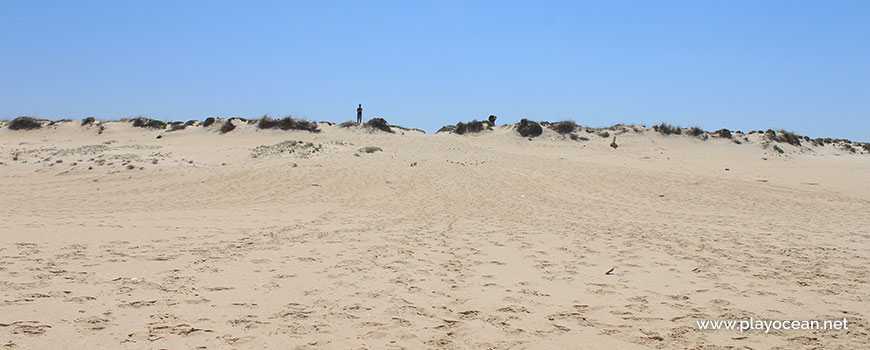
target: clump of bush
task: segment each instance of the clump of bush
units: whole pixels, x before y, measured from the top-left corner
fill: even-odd
[[[38,129],[42,127],[42,122],[34,118],[30,117],[18,117],[11,122],[8,127],[11,130],[27,130]]]
[[[492,124],[489,120],[485,121],[472,120],[471,122],[463,123],[465,122],[460,122],[455,125],[450,125],[444,126],[435,133],[447,132],[451,132],[460,135],[470,133],[478,133],[487,130],[492,130]]]
[[[357,126],[357,123],[352,121],[347,121],[340,124],[339,125],[340,128],[348,128]]]
[[[358,149],[358,152],[368,153],[372,153],[376,152],[383,151],[380,147],[372,146],[369,146],[365,147]]]
[[[732,134],[730,130],[724,128],[719,130],[718,130],[715,132],[718,136],[722,138],[730,139],[732,138]]]
[[[263,116],[259,121],[258,126],[261,129],[272,129],[277,128],[283,130],[302,130],[312,132],[319,132],[317,123],[311,121],[300,119],[296,119],[289,116],[279,120],[274,120],[267,116]]]
[[[783,154],[784,152],[784,150],[777,145],[775,145],[774,144],[773,149],[780,154]]]
[[[235,129],[236,127],[232,122],[232,120],[228,120],[221,126],[220,131],[220,133],[223,134],[227,133]]]
[[[687,130],[687,133],[689,136],[698,137],[704,134],[704,130],[698,127],[692,127]]]
[[[610,137],[610,133],[607,131],[601,131],[597,133],[598,136],[604,138],[608,138]]]
[[[658,132],[664,135],[670,135],[674,134],[679,136],[682,132],[680,127],[676,127],[666,123],[662,122],[661,124],[653,126],[653,129]]]
[[[373,118],[364,124],[366,128],[371,129],[375,129],[390,133],[394,132],[389,125],[385,119],[381,118]]]
[[[797,135],[792,132],[783,130],[779,130],[779,132],[775,132],[773,139],[778,142],[784,142],[796,146],[801,147],[801,141],[800,141],[802,137]]]
[[[864,150],[868,152],[870,152],[870,143],[864,143],[861,145]]]
[[[146,118],[142,117],[134,118],[132,126],[136,127],[156,129],[166,129],[167,123],[163,122],[163,121]]]
[[[213,117],[208,117],[203,121],[201,125],[204,127],[208,127],[212,125],[216,122],[216,119]]]
[[[577,124],[573,121],[565,120],[567,121],[562,121],[551,124],[548,127],[552,130],[562,135],[573,133],[577,129]]]
[[[536,122],[528,120],[524,118],[515,126],[517,131],[521,136],[526,137],[535,137],[539,136],[544,132],[540,124]]]
[[[175,131],[182,130],[186,128],[187,126],[187,124],[179,121],[180,122],[173,122],[169,123],[170,127],[170,132]]]
[[[453,132],[457,134],[474,133],[478,133],[485,130],[491,130],[491,126],[489,123],[489,121],[483,122],[476,120],[472,120],[471,122],[465,123],[457,123],[456,128]]]
[[[84,126],[93,125],[95,121],[95,118],[93,117],[88,117],[84,119],[83,119],[81,123],[81,126]]]

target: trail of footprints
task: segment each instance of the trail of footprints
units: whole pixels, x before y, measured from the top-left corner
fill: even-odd
[[[866,282],[867,274],[860,266],[867,261],[856,253],[846,266],[857,282],[824,287],[824,278],[847,282],[838,274],[820,275],[824,258],[849,252],[797,246],[786,253],[787,268],[765,268],[784,252],[734,241],[722,245],[718,266],[689,254],[693,248],[707,249],[705,242],[666,234],[655,242],[636,232],[616,232],[595,227],[581,240],[564,237],[571,244],[548,246],[538,242],[534,234],[507,228],[470,237],[448,225],[442,229],[424,229],[411,236],[405,232],[356,231],[352,229],[276,228],[257,233],[143,242],[113,241],[98,245],[73,244],[53,251],[25,241],[0,249],[0,309],[26,306],[39,308],[62,303],[75,303],[80,310],[75,317],[45,315],[41,317],[0,322],[0,333],[13,347],[19,337],[45,337],[63,326],[96,338],[104,332],[123,335],[117,344],[148,344],[183,336],[187,344],[205,347],[233,346],[257,341],[265,335],[284,335],[308,348],[330,347],[338,329],[355,329],[354,341],[369,347],[428,347],[441,348],[533,346],[540,339],[570,334],[574,329],[589,328],[626,341],[656,347],[673,343],[688,347],[707,345],[707,334],[695,330],[692,322],[699,318],[741,318],[758,315],[720,298],[707,299],[710,287],[667,294],[658,289],[631,293],[624,290],[638,290],[628,278],[657,269],[675,270],[679,261],[691,261],[698,268],[679,272],[683,278],[695,278],[722,293],[747,297],[767,296],[800,308],[801,302],[785,294],[731,285],[718,277],[730,273],[749,273],[762,280],[770,274],[788,274],[798,282],[792,288],[808,288],[820,294],[835,295]],[[587,247],[596,240],[611,253],[619,272],[603,281],[586,281],[580,276],[590,268],[585,258],[607,253]],[[230,281],[221,286],[219,276],[240,260],[250,261],[259,277],[253,286]],[[110,276],[104,272],[107,265],[122,264],[161,264],[167,268],[149,276]],[[537,271],[536,278],[502,285],[492,272],[519,264]],[[241,297],[253,289],[289,295],[278,308]],[[812,347],[827,334],[812,332],[807,335],[777,334],[786,341]],[[222,308],[221,319],[197,318],[195,310],[215,307]],[[642,261],[631,245],[654,251],[661,261]],[[863,314],[850,314],[857,334],[868,334]],[[555,299],[557,288],[575,289],[575,300]],[[520,256],[513,260],[490,253],[509,248]],[[78,293],[85,286],[95,289],[94,295]],[[238,297],[229,302],[225,292]]]

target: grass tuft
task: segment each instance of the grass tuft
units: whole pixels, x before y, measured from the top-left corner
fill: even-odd
[[[666,123],[662,122],[661,124],[653,126],[653,129],[663,135],[680,135],[682,132],[680,127],[676,126],[676,127]]]

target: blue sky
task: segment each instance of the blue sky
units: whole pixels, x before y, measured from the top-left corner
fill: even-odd
[[[383,117],[392,123],[432,131],[446,124],[498,115],[500,124],[524,118],[553,121],[571,119],[585,125],[602,126],[618,123],[654,124],[662,121],[712,130],[724,127],[741,130],[783,128],[814,137],[830,136],[870,142],[870,1],[636,1],[566,2],[528,1],[300,1],[252,2],[196,1],[0,1],[0,119],[28,115],[52,119],[92,117],[111,119],[141,115],[168,120],[202,119],[208,116],[295,116],[338,122],[354,119],[356,104],[363,103],[367,117]]]

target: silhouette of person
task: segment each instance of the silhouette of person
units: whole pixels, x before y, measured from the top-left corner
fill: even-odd
[[[359,104],[359,106],[357,110],[357,120],[358,124],[361,124],[362,122],[362,114],[363,110],[361,104]]]

